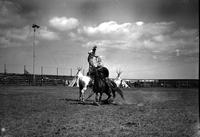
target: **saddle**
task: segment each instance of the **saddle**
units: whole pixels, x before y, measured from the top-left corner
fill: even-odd
[[[96,68],[102,79],[103,78],[108,78],[109,76],[109,70],[105,67],[98,67]]]
[[[109,76],[109,70],[105,67],[101,67],[100,66],[92,68],[88,73],[87,71],[87,76],[88,76],[92,79],[89,84],[91,87],[94,83],[94,79],[95,71],[97,71],[99,75],[99,78],[106,82],[106,84],[108,80],[107,80]]]
[[[95,72],[97,69],[98,73],[102,79],[110,77],[109,76],[109,70],[105,67],[93,67],[95,68],[91,69],[91,71],[87,72],[87,76],[90,76],[93,80]]]

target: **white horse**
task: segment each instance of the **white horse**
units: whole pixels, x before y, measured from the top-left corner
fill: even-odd
[[[91,84],[92,79],[88,76],[84,76],[81,72],[82,67],[81,69],[80,67],[76,69],[78,69],[77,75],[76,73],[77,81],[76,81],[78,88],[79,86],[79,100],[83,102],[85,101],[84,98],[84,94],[87,89],[87,88],[89,85],[90,84]]]

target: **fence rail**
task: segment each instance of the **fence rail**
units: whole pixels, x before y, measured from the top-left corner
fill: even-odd
[[[72,76],[76,74],[77,72],[77,68],[67,67],[63,67],[47,66],[37,66],[36,68],[35,66],[35,70],[34,74],[39,75],[63,75]],[[0,68],[0,73],[4,73],[4,74],[8,73],[25,74],[33,74],[33,69],[31,65],[27,65],[11,64],[3,64]],[[88,69],[82,69],[82,73],[85,74],[87,70]]]
[[[150,80],[144,79],[146,80],[140,79],[127,79],[125,80],[124,80],[129,87],[140,88],[150,88],[154,87],[171,88],[199,88],[199,80],[195,79],[163,79],[159,80],[159,79]],[[33,85],[33,75],[31,74],[26,74],[6,73],[0,73],[0,85],[7,86],[14,85],[29,86]],[[35,75],[35,81],[34,85],[37,86],[57,85],[61,85],[65,86],[69,85],[72,80],[73,80],[74,76],[66,75],[46,75],[42,74],[44,75]]]
[[[35,72],[33,76],[32,66],[28,65],[10,64],[3,64],[3,65],[0,69],[0,85],[41,85],[39,86],[48,85],[65,85],[70,83],[74,76],[77,72],[77,68],[64,67],[60,67],[46,66],[36,67]],[[124,80],[129,87],[161,87],[168,88],[166,87],[179,88],[198,88],[199,86],[198,81],[200,80],[196,79],[156,79],[152,80],[144,79],[124,79]],[[86,74],[87,69],[82,69],[82,74]]]

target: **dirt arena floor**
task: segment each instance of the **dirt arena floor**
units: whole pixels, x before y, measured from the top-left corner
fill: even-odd
[[[181,89],[153,88],[123,89],[126,101],[124,103],[118,94],[116,100],[117,104],[102,104],[100,107],[93,104],[94,96],[84,104],[78,103],[78,88],[72,88],[59,86],[55,87],[0,87],[0,120],[1,136],[4,137],[194,137],[198,136],[199,114],[198,93],[198,89]],[[86,94],[86,97],[89,93],[89,90]]]

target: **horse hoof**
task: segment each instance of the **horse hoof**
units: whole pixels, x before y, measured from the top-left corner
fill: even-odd
[[[109,99],[108,102],[110,103],[114,102],[114,99]]]
[[[118,103],[114,101],[112,102],[111,103],[111,104],[116,105],[118,105]]]
[[[80,102],[84,104],[86,102],[84,100],[80,100],[82,101]]]
[[[114,101],[110,99],[109,100],[105,100],[102,102],[106,104],[110,104]]]
[[[94,105],[100,106],[101,105],[97,102],[93,102]]]

